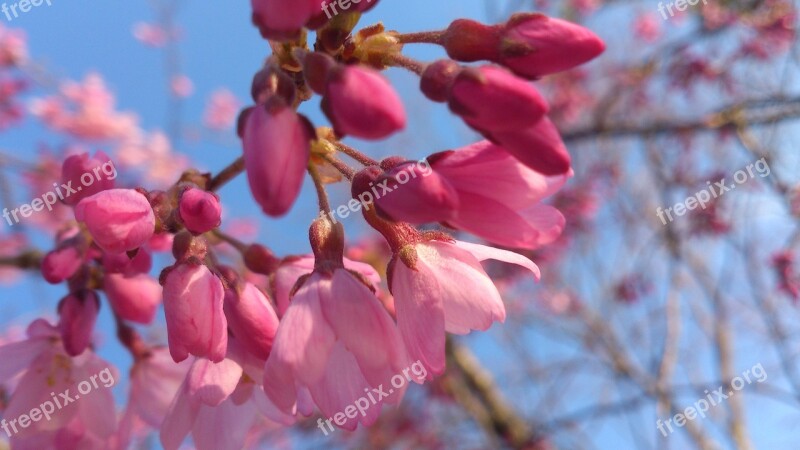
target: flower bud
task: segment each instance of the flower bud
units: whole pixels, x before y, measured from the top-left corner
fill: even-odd
[[[253,244],[248,246],[244,254],[244,262],[248,270],[258,274],[267,275],[271,275],[277,269],[280,264],[280,260],[267,248],[259,244]]]
[[[546,176],[562,175],[570,170],[571,159],[556,127],[548,118],[544,117],[537,124],[519,130],[487,134],[488,138],[503,148],[525,165]]]
[[[213,193],[196,188],[189,188],[182,193],[179,203],[179,218],[189,231],[196,235],[199,235],[212,230],[220,225],[221,221],[221,206],[218,197]]]
[[[43,259],[41,265],[41,272],[44,278],[48,283],[55,284],[60,283],[73,276],[83,263],[84,259],[81,251],[77,246],[66,244],[48,253]]]
[[[91,344],[92,336],[100,304],[97,296],[94,291],[85,290],[77,293],[73,293],[61,300],[58,309],[60,318],[58,327],[61,334],[65,350],[70,356],[79,356]]]
[[[458,63],[449,59],[442,59],[427,65],[421,76],[420,85],[421,90],[426,97],[433,101],[442,103],[447,101],[450,91],[451,85],[462,68]]]
[[[251,0],[252,14],[252,21],[259,29],[262,36],[266,39],[286,40],[297,36],[308,20],[316,14],[315,7],[319,8],[319,0]]]
[[[147,242],[154,233],[155,217],[152,209],[146,197],[137,191],[130,189],[113,189],[104,191],[82,200],[75,207],[75,219],[85,224],[97,245],[106,252],[120,253],[136,249]]]
[[[501,68],[490,66],[464,69],[459,73],[453,82],[449,98],[449,105],[451,110],[462,117],[469,124],[480,131],[505,131],[517,129],[535,124],[548,112],[548,106],[545,100],[532,85]]]
[[[287,213],[295,201],[300,191],[310,156],[310,142],[316,136],[313,128],[307,120],[289,107],[275,103],[267,106],[259,106],[252,110],[247,119],[243,140],[245,165],[250,189],[255,199],[260,205],[265,213],[271,216],[281,216]]]
[[[388,179],[390,183],[381,183],[390,186],[393,190],[377,198],[376,203],[381,213],[395,221],[402,221],[418,224],[445,221],[452,217],[457,211],[459,207],[459,197],[454,188],[443,178],[428,166],[426,171],[419,163],[411,162],[396,167],[378,181],[382,182]]]
[[[333,71],[329,77],[325,96],[322,104],[323,110],[333,125],[336,132],[339,136],[351,135],[359,138],[376,140],[384,138],[406,127],[406,114],[401,100],[389,82],[378,72],[369,68],[358,66],[347,66]]]
[[[75,205],[83,199],[105,190],[113,189],[117,175],[117,171],[110,159],[104,152],[98,151],[91,159],[88,153],[73,155],[65,159],[62,168],[61,182],[76,190],[63,198],[66,205]]]
[[[262,360],[266,360],[269,355],[279,322],[277,315],[267,296],[251,283],[245,283],[240,290],[232,289],[226,290],[224,309],[228,324],[237,340],[243,345],[246,350]]]
[[[114,312],[121,318],[125,320],[142,324],[148,324],[153,321],[162,296],[162,289],[158,282],[146,274],[140,274],[128,276],[120,273],[106,273],[103,280],[103,289]]]

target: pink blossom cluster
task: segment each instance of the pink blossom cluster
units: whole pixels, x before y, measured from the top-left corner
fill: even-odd
[[[530,81],[584,64],[604,51],[604,42],[584,27],[539,14],[519,14],[496,26],[461,18],[442,31],[404,34],[375,25],[354,31],[361,14],[379,2],[364,2],[328,21],[317,1],[252,0],[253,20],[274,51],[252,81],[253,105],[240,112],[237,125],[244,155],[215,177],[189,169],[164,189],[125,186],[111,179],[74,194],[66,206],[75,219],[60,227],[53,248],[41,259],[41,273],[48,282],[65,286],[66,293],[57,307],[57,322],[34,321],[23,341],[0,346],[0,359],[13,358],[13,365],[0,371],[0,380],[15,384],[11,402],[23,409],[35,404],[54,381],[66,386],[103,362],[96,355],[94,330],[103,296],[116,321],[118,338],[134,357],[127,410],[117,422],[113,402],[104,397],[80,403],[33,435],[21,434],[10,439],[21,448],[123,448],[155,427],[165,448],[177,450],[190,433],[198,449],[236,449],[266,430],[289,425],[317,411],[330,418],[416,362],[424,368],[412,381],[422,384],[446,371],[446,334],[464,335],[506,320],[506,309],[497,286],[483,266],[490,259],[514,265],[537,281],[539,268],[521,253],[455,239],[457,230],[504,248],[533,250],[554,242],[566,227],[563,214],[546,202],[572,177],[571,158],[554,123],[548,118],[549,105]],[[220,230],[223,207],[217,189],[244,170],[253,197],[267,216],[284,216],[295,204],[307,172],[317,189],[320,212],[329,211],[326,185],[346,180],[354,200],[377,186],[390,186],[394,192],[364,206],[363,219],[384,239],[390,251],[385,261],[386,287],[374,265],[345,258],[344,226],[320,215],[309,227],[310,254],[278,257],[263,244],[246,244]],[[486,139],[457,149],[434,153],[426,158],[432,173],[399,184],[397,176],[420,167],[400,156],[377,161],[342,142],[346,136],[379,141],[403,130],[408,123],[403,101],[381,71],[396,65],[418,74],[421,92],[430,100],[442,103]],[[51,128],[87,140],[142,140],[134,117],[114,112],[114,100],[99,77],[91,74],[84,82],[64,85],[60,96],[39,100],[33,109]],[[379,398],[376,405],[336,425],[349,430],[375,423],[384,404],[399,404],[407,391],[405,386]],[[63,183],[110,159],[101,151],[73,154],[60,165]],[[167,327],[167,347],[147,344],[132,325],[153,323],[162,304]],[[423,64],[403,54],[403,46],[416,43],[442,45],[450,58]],[[222,128],[238,107],[233,96],[220,92],[206,124]],[[315,127],[297,108],[316,94],[330,126]],[[152,277],[154,253],[171,250],[173,263]],[[149,28],[139,28],[140,39],[159,46],[165,38]],[[149,153],[136,153],[136,144],[119,157],[144,162]],[[220,258],[230,246],[241,255],[233,264]],[[309,29],[317,31],[312,52],[306,41]],[[351,168],[341,155],[354,159],[362,167]]]

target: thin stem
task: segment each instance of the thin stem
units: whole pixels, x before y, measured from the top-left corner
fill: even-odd
[[[245,166],[243,157],[240,157],[211,179],[207,188],[210,191],[216,191],[244,171]]]
[[[388,57],[388,63],[391,65],[404,68],[421,76],[424,70],[426,65],[422,62],[406,56],[404,55],[393,55]]]
[[[315,165],[311,162],[308,167],[308,171],[314,183],[319,201],[319,208],[321,212],[326,213],[332,210],[331,209],[327,193],[325,189],[324,184]]]
[[[422,43],[442,45],[445,32],[443,29],[439,31],[417,32],[412,33],[400,34],[396,36],[400,43],[404,44],[415,43]]]
[[[321,155],[324,159],[332,165],[332,166],[349,180],[352,180],[355,174],[355,170],[340,160],[334,157],[327,155]]]
[[[379,162],[371,158],[365,154],[361,152],[356,149],[338,141],[334,143],[338,150],[344,153],[360,163],[366,166],[379,165]]]
[[[218,229],[216,229],[211,232],[214,236],[236,248],[236,250],[243,254],[245,253],[248,247],[246,244],[231,236],[225,233]]]
[[[7,266],[15,267],[21,269],[25,269],[38,270],[40,267],[42,258],[42,254],[36,250],[31,250],[16,256],[0,258],[0,267]]]

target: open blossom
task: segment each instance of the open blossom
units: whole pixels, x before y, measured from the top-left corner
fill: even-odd
[[[272,405],[257,380],[262,378],[261,361],[246,352],[232,338],[226,358],[216,363],[199,358],[194,361],[183,383],[179,388],[161,426],[160,441],[166,450],[177,450],[190,432],[197,450],[238,450],[244,447],[247,434],[253,427],[266,428],[277,424],[290,425],[295,420],[289,415],[283,414]]]
[[[251,192],[266,214],[273,216],[280,216],[287,213],[295,201],[300,191],[310,155],[310,143],[315,134],[307,120],[290,108],[285,106],[268,107],[260,105],[253,108],[249,113],[243,139],[245,165]]]
[[[221,280],[204,265],[181,264],[169,271],[165,278],[163,294],[170,352],[176,363],[185,360],[190,354],[207,358],[213,361],[220,361],[224,358],[228,340],[226,319],[223,310],[224,289]]]
[[[74,359],[65,354],[57,329],[42,319],[38,319],[28,327],[26,340],[0,346],[0,359],[3,363],[0,373],[0,383],[8,382],[12,377],[21,376],[3,414],[7,418],[17,418],[46,402],[54,403],[54,396],[61,402],[61,408],[55,408],[49,419],[33,422],[25,428],[10,429],[12,448],[81,448],[101,450],[108,447],[108,442],[116,428],[116,413],[112,391],[107,388],[113,386],[117,375],[116,370],[89,350]],[[78,383],[93,377],[103,382],[88,395],[82,396],[79,401],[75,401],[75,395],[78,391]],[[68,400],[53,393],[67,393]]]
[[[503,149],[487,141],[482,141],[461,149],[432,155],[428,159],[433,173],[424,178],[414,178],[399,191],[377,200],[379,208],[392,218],[413,223],[444,222],[452,227],[469,232],[494,243],[509,247],[533,249],[553,241],[560,235],[565,223],[563,215],[556,209],[540,202],[561,188],[569,176],[547,177],[523,165]],[[397,173],[409,170],[409,164],[403,164],[395,168],[386,175],[391,179],[395,179]],[[441,197],[451,198],[449,205],[443,205],[435,196],[435,192],[442,192]],[[490,221],[484,219],[488,215],[494,218]]]
[[[487,330],[494,321],[504,322],[505,310],[500,294],[491,279],[481,267],[480,262],[487,259],[493,259],[519,265],[528,269],[538,279],[540,275],[538,267],[528,259],[518,254],[485,246],[463,242],[428,241],[415,244],[404,252],[413,252],[413,257],[398,257],[391,263],[391,291],[394,296],[398,327],[412,360],[419,360],[429,372],[429,376],[442,373],[445,367],[445,333],[466,334],[473,330]]]
[[[346,66],[332,70],[328,78],[328,84],[323,102],[323,109],[339,135],[347,135],[367,139],[382,139],[406,127],[406,115],[402,102],[392,86],[379,72],[365,67],[355,66]]]
[[[112,253],[120,253],[136,249],[145,244],[154,233],[155,223],[155,217],[152,209],[146,197],[137,191],[128,189],[112,189],[104,191],[82,200],[75,206],[75,218],[80,222],[85,223],[95,242],[104,251]]]

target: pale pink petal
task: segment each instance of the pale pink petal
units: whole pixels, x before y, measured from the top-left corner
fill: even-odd
[[[242,376],[242,367],[231,359],[225,359],[219,363],[215,363],[203,358],[198,358],[194,363],[188,374],[189,390],[190,395],[194,396],[199,399],[205,404],[211,406],[217,406],[227,399],[233,392]]]
[[[488,259],[492,259],[521,266],[531,271],[536,279],[540,280],[540,271],[537,265],[527,258],[516,253],[487,246],[461,241],[456,241],[455,245],[467,251],[477,258],[481,262]]]
[[[177,450],[193,427],[194,423],[202,404],[198,399],[194,399],[189,395],[188,381],[182,385],[169,410],[161,426],[160,433],[160,442],[166,450]]]

